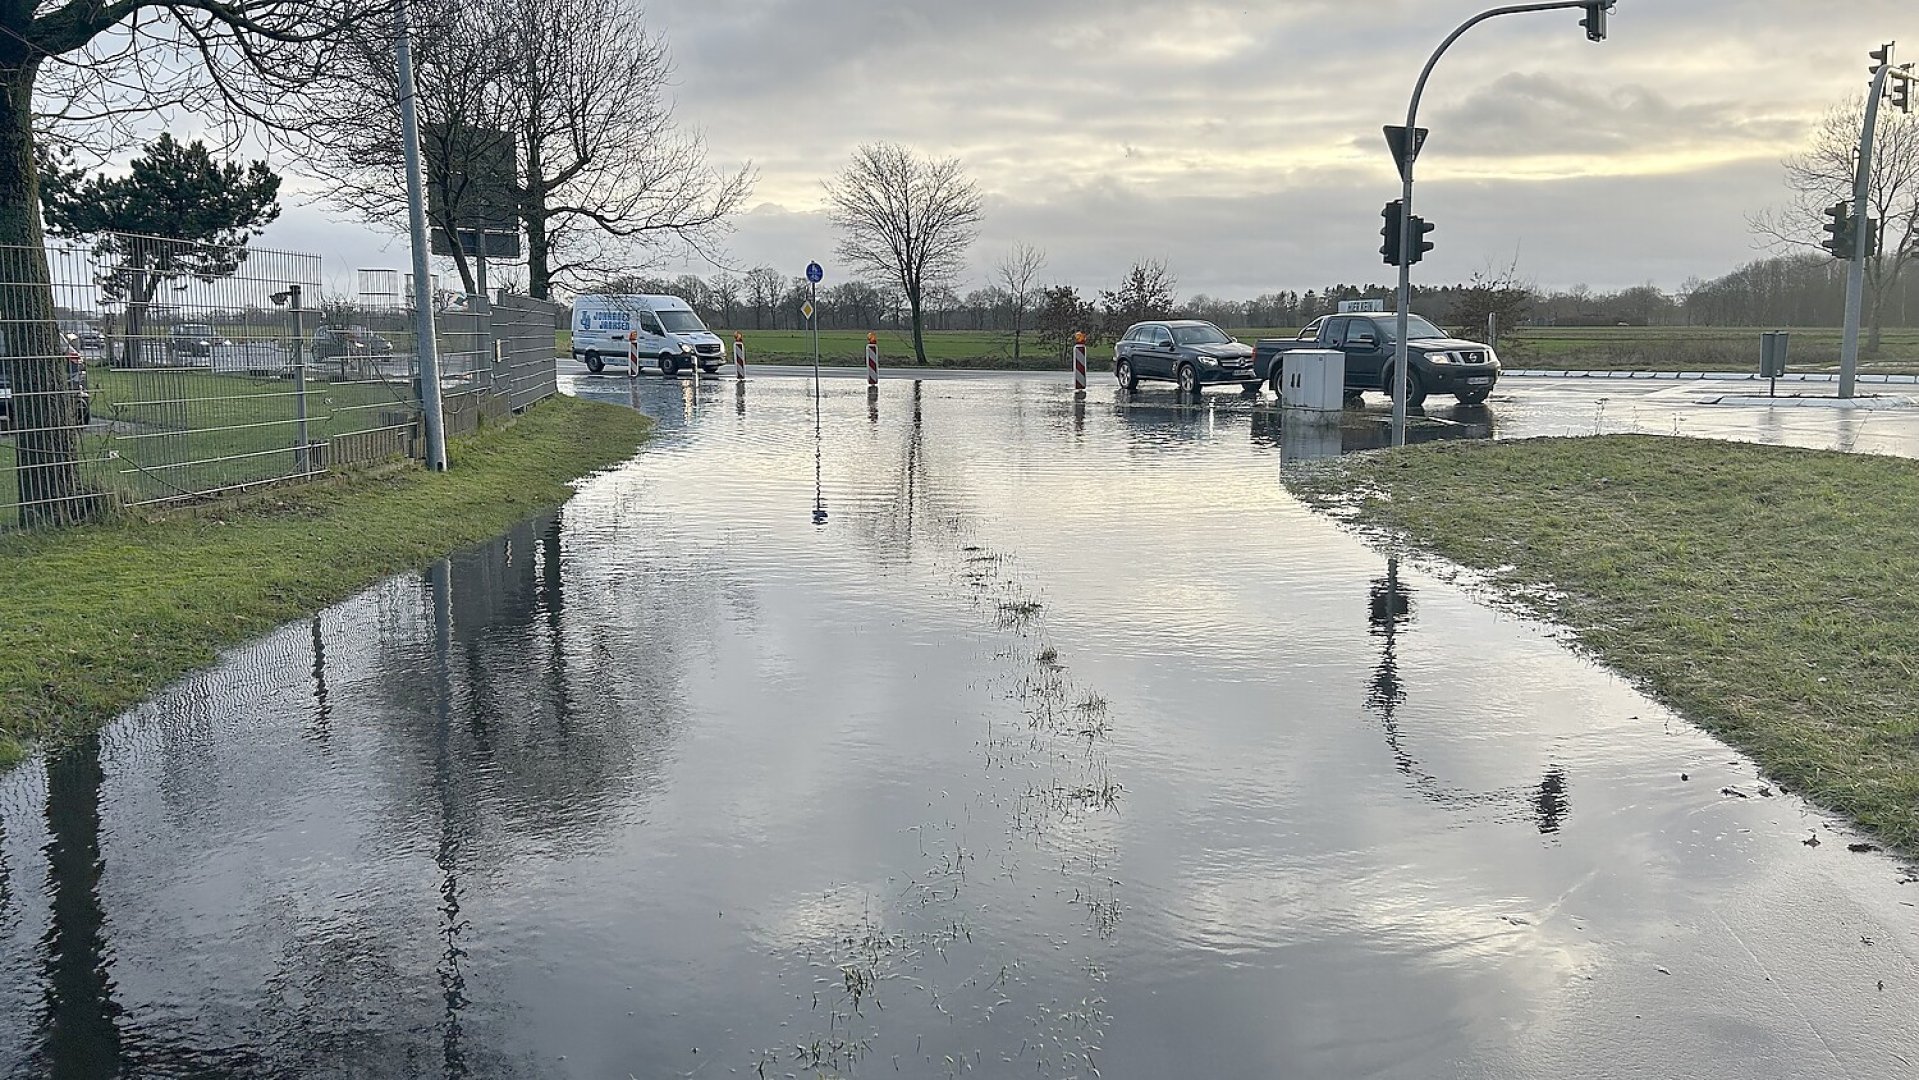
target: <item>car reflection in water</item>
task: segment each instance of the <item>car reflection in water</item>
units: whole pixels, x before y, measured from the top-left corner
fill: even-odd
[[[1278,448],[1286,461],[1314,460],[1391,447],[1390,413],[1386,410],[1350,410],[1325,419],[1275,407],[1257,408],[1250,414],[1254,444]],[[1488,406],[1457,406],[1431,409],[1408,417],[1406,438],[1409,445],[1456,440],[1489,440],[1497,436],[1496,412]]]

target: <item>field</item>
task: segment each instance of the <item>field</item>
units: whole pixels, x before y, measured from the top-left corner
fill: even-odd
[[[1760,334],[1767,328],[1689,327],[1525,328],[1502,335],[1498,351],[1507,368],[1558,370],[1757,371]],[[930,367],[1049,370],[1067,365],[1028,341],[1019,362],[1012,361],[1010,343],[1004,334],[982,331],[938,331],[925,334]],[[748,364],[811,364],[813,357],[811,335],[803,331],[745,330]],[[1797,372],[1837,371],[1842,333],[1837,327],[1793,328],[1788,369]],[[1903,328],[1886,330],[1879,356],[1861,357],[1861,372],[1919,374],[1919,329]],[[865,331],[828,330],[820,333],[820,362],[829,365],[856,365],[864,363]],[[911,337],[893,330],[879,333],[882,365],[892,367],[911,363]],[[1297,328],[1229,328],[1228,332],[1249,343],[1264,337],[1294,337]],[[1103,371],[1110,364],[1111,344],[1103,341],[1088,348],[1089,365]],[[559,332],[555,344],[563,356],[567,351],[568,334]],[[731,330],[720,334],[730,341]]]

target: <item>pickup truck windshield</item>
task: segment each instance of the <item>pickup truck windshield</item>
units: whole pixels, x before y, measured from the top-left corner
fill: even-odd
[[[706,328],[694,312],[683,310],[664,310],[657,313],[665,329],[670,333],[688,333],[704,331]]]
[[[1176,342],[1183,345],[1201,345],[1230,343],[1231,338],[1218,328],[1210,324],[1175,326],[1172,329]]]
[[[1419,316],[1408,314],[1408,340],[1439,339],[1449,336],[1433,324]],[[1396,318],[1392,316],[1380,316],[1375,321],[1379,328],[1382,341],[1395,341],[1396,325]]]

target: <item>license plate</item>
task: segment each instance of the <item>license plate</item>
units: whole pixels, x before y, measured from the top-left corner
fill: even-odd
[[[1485,377],[1479,377],[1466,379],[1467,385],[1472,386],[1482,386],[1491,385],[1493,379]]]

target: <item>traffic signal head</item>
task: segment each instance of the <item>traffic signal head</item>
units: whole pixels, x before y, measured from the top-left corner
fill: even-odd
[[[1585,16],[1581,21],[1581,26],[1585,28],[1588,39],[1594,42],[1603,42],[1607,36],[1607,20],[1609,10],[1613,7],[1615,0],[1595,0],[1584,5]]]
[[[1821,246],[1836,258],[1849,259],[1853,256],[1854,245],[1848,204],[1841,202],[1826,209],[1826,223],[1822,225],[1822,231],[1829,235],[1821,242]]]
[[[1911,89],[1915,77],[1911,74],[1911,65],[1907,65],[1902,69],[1907,77],[1893,79],[1889,92],[1890,104],[1905,113],[1911,113]]]
[[[1894,43],[1888,43],[1870,52],[1869,56],[1873,62],[1870,71],[1875,74],[1883,67],[1890,63],[1893,55]]]
[[[1421,262],[1425,253],[1433,250],[1435,244],[1424,239],[1426,235],[1433,231],[1434,226],[1415,214],[1411,220],[1409,263]]]
[[[1383,241],[1380,252],[1386,265],[1400,266],[1401,243],[1402,239],[1401,224],[1403,205],[1402,200],[1394,200],[1386,205],[1382,212],[1384,224],[1381,230]]]

